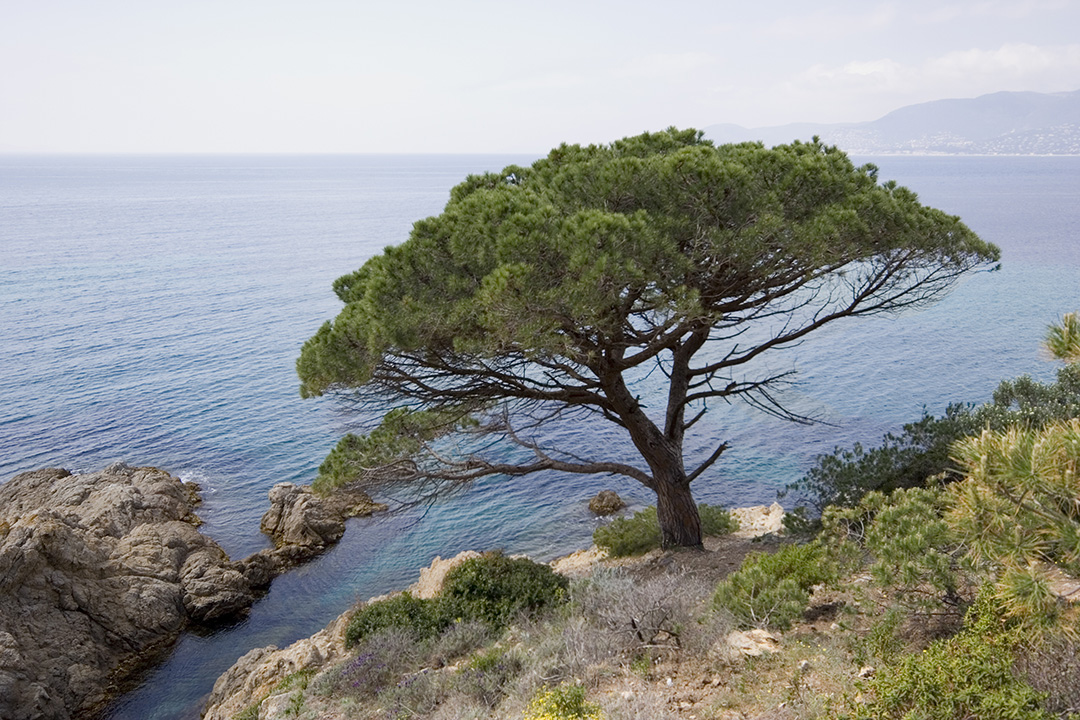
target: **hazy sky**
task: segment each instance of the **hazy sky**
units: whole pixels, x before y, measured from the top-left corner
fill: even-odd
[[[1080,89],[1080,0],[787,0],[519,1],[297,0],[0,0],[0,152],[544,152],[560,142],[603,142],[647,130],[731,122],[751,127],[799,122],[870,121],[902,105],[948,97],[970,97],[1002,90],[1066,91]]]

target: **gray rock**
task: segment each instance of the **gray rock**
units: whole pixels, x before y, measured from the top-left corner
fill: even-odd
[[[302,639],[283,649],[271,646],[251,650],[216,680],[203,712],[202,720],[231,720],[253,704],[259,706],[258,717],[289,717],[288,704],[293,694],[291,690],[282,687],[284,679],[300,671],[318,672],[343,659],[347,653],[344,643],[344,636],[352,611],[340,616],[325,629],[308,638]]]
[[[0,486],[0,718],[15,720],[93,715],[109,700],[109,690],[139,668],[140,661],[172,643],[187,624],[220,621],[244,613],[254,600],[256,588],[269,582],[251,568],[260,563],[233,563],[217,544],[196,530],[197,487],[156,468],[135,468],[116,463],[104,472],[76,475],[57,468],[24,473]]]
[[[317,495],[307,486],[299,486],[292,483],[278,483],[269,492],[270,508],[261,519],[260,529],[272,539],[278,551],[276,558],[283,564],[293,564],[310,558],[336,543],[344,535],[346,518],[364,516],[386,509],[385,505],[374,503],[366,493],[358,490],[339,490],[328,496]]]
[[[244,614],[277,574],[322,552],[342,538],[347,518],[386,509],[361,491],[342,491],[325,498],[292,483],[277,484],[270,492],[271,507],[260,524],[276,546],[234,563],[213,540],[197,532],[198,487],[159,469],[116,463],[100,473],[74,475],[63,469],[50,468],[21,474],[0,486],[0,716],[3,720],[58,719],[93,715],[108,702],[112,690],[170,646],[189,624],[216,624]]]

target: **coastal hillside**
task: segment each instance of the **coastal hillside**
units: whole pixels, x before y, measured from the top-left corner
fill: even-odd
[[[251,650],[217,680],[202,720],[369,719],[508,720],[872,720],[920,717],[930,720],[1073,720],[1080,676],[1076,641],[1068,638],[1029,643],[1028,628],[956,565],[941,566],[943,544],[930,494],[920,489],[901,493],[885,504],[875,495],[853,510],[830,513],[824,530],[814,542],[746,528],[729,535],[707,537],[702,552],[651,551],[635,557],[611,558],[595,547],[547,565],[494,553],[467,552],[449,560],[436,559],[407,592],[373,599],[342,615],[320,632],[280,650],[273,646]],[[896,535],[897,520],[925,522],[929,533]],[[1061,608],[1077,587],[1075,581],[1058,590],[1050,604]],[[905,572],[886,577],[899,560]]]
[[[802,123],[750,129],[730,124],[717,124],[705,128],[706,135],[717,142],[761,141],[770,146],[797,138],[806,139],[816,135],[852,154],[875,155],[911,154],[984,155],[1080,155],[1080,95],[1079,91],[1058,93],[1000,92],[969,99],[946,99],[902,107],[872,122],[832,124]]]

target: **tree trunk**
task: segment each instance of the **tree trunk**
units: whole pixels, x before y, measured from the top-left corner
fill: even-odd
[[[689,484],[684,477],[656,477],[657,511],[663,549],[679,547],[702,549],[702,540],[700,516],[690,490]]]
[[[700,517],[690,490],[690,485],[683,465],[682,442],[685,429],[682,406],[688,388],[686,370],[689,353],[677,353],[670,371],[672,380],[669,395],[669,408],[675,408],[667,413],[668,433],[662,432],[643,411],[637,397],[630,393],[620,372],[596,372],[604,382],[604,391],[627,430],[633,443],[652,470],[652,483],[645,484],[657,493],[657,511],[662,547],[666,549],[681,547],[702,549],[702,541]]]

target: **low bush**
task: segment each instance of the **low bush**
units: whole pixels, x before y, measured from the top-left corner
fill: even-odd
[[[531,701],[524,716],[524,720],[600,720],[601,716],[599,706],[587,701],[585,688],[579,685],[562,685],[555,688],[541,691]]]
[[[428,663],[432,666],[439,667],[447,665],[458,658],[468,654],[485,645],[494,639],[493,629],[485,623],[473,620],[453,623],[432,643],[432,647],[429,653]]]
[[[906,616],[903,610],[898,607],[891,607],[873,623],[860,644],[857,663],[863,665],[874,663],[886,663],[891,662],[905,650],[905,643],[900,631]]]
[[[661,546],[661,537],[656,507],[650,506],[628,518],[617,518],[611,522],[596,529],[593,535],[594,543],[613,557],[623,557],[643,554]],[[729,511],[721,506],[711,506],[707,504],[699,504],[698,509],[701,522],[702,534],[714,536],[728,534],[737,528],[737,523],[731,516]]]
[[[969,581],[962,572],[959,560],[962,549],[955,535],[949,528],[943,516],[945,508],[943,491],[939,488],[911,488],[896,491],[888,495],[875,491],[868,493],[853,508],[829,507],[822,518],[823,529],[822,540],[828,543],[834,553],[868,553],[872,559],[869,570],[880,587],[889,591],[900,604],[915,610],[939,611],[943,603],[956,608],[960,603],[958,589]]]
[[[959,478],[959,470],[950,459],[950,448],[952,443],[968,434],[979,430],[981,420],[968,405],[952,404],[940,418],[925,413],[919,421],[904,425],[902,433],[885,435],[880,446],[868,449],[857,443],[850,449],[836,447],[831,454],[823,454],[815,458],[815,464],[802,479],[788,486],[780,495],[792,492],[820,514],[830,505],[849,507],[856,505],[865,494],[872,491],[890,492],[897,489],[925,486],[929,478],[944,475],[954,480]]]
[[[1070,603],[1061,603],[1052,588],[1056,576],[1080,577],[1080,506],[1078,499],[1077,471],[1080,466],[1080,418],[1065,422],[1053,422],[1037,430],[1016,427],[1000,432],[986,430],[953,446],[956,457],[965,470],[966,479],[950,487],[948,512],[944,516],[979,569],[991,571],[996,594],[1007,608],[1011,620],[1023,619],[1030,634],[1039,635],[1069,628],[1075,637],[1080,635],[1080,609]]]
[[[1025,720],[1050,720],[1056,716],[1039,707],[1043,697],[1013,671],[1013,651],[1016,634],[1003,631],[1001,614],[993,608],[993,603],[983,596],[968,614],[968,628],[953,637],[933,643],[923,652],[913,655],[901,655],[895,663],[881,668],[871,682],[872,699],[853,709],[852,720],[880,720],[918,718],[922,720],[966,720],[970,718]]]
[[[647,578],[636,578],[621,569],[596,570],[590,577],[575,583],[572,592],[577,608],[592,626],[592,645],[600,645],[614,655],[624,658],[638,656],[649,649],[685,647],[693,631],[699,630],[697,606],[701,597],[708,595],[704,583],[693,576],[681,572],[664,574]]]
[[[854,506],[869,491],[890,492],[897,489],[926,486],[931,479],[938,478],[951,482],[963,478],[962,470],[953,460],[952,444],[965,437],[977,435],[985,429],[1001,431],[1014,427],[1036,430],[1055,422],[1080,418],[1080,363],[1075,362],[1059,369],[1054,383],[1042,383],[1025,376],[1009,381],[1002,381],[994,392],[992,401],[983,405],[951,404],[940,418],[925,413],[919,421],[904,425],[901,434],[886,434],[877,448],[865,448],[858,444],[849,449],[837,447],[831,454],[818,456],[813,467],[801,480],[788,486],[781,494],[792,492],[820,514],[829,505]]]
[[[731,574],[718,585],[713,596],[713,607],[730,613],[741,626],[786,629],[792,621],[801,615],[809,600],[810,589],[815,585],[835,581],[839,575],[839,566],[822,544],[815,542],[803,545],[787,545],[772,554],[757,552],[748,554],[739,570]]]
[[[643,554],[660,546],[661,538],[656,508],[651,505],[628,518],[616,518],[611,522],[597,528],[593,534],[594,543],[612,557],[622,557]]]
[[[455,688],[475,702],[493,710],[506,695],[509,684],[522,670],[522,660],[514,653],[508,653],[498,649],[493,649],[479,654],[464,668],[459,671],[455,680]]]
[[[496,551],[465,561],[447,573],[441,593],[433,600],[416,598],[405,592],[363,606],[353,614],[346,629],[345,637],[346,647],[351,647],[368,635],[388,629],[399,629],[410,633],[418,640],[434,639],[453,625],[480,622],[495,628],[505,627],[518,613],[532,613],[565,598],[568,581],[555,573],[549,566],[524,558],[509,558]]]
[[[380,719],[391,720],[410,720],[429,716],[440,704],[447,694],[437,673],[424,670],[407,675],[378,695],[377,702],[381,710]]]
[[[364,700],[369,700],[396,686],[404,674],[415,668],[423,653],[423,643],[418,643],[414,634],[400,628],[390,628],[369,634],[356,644],[357,655],[340,665],[329,673],[319,689],[322,694]]]
[[[549,565],[537,563],[527,558],[510,558],[498,552],[489,552],[461,563],[447,573],[439,599],[444,617],[482,621],[496,627],[506,626],[518,613],[533,613],[565,599],[568,581],[553,571]]]
[[[451,624],[452,618],[448,617],[440,604],[435,601],[415,598],[407,591],[379,601],[366,604],[353,614],[346,629],[345,638],[346,647],[352,647],[360,640],[376,632],[394,628],[411,633],[418,639],[425,639],[435,637]]]

